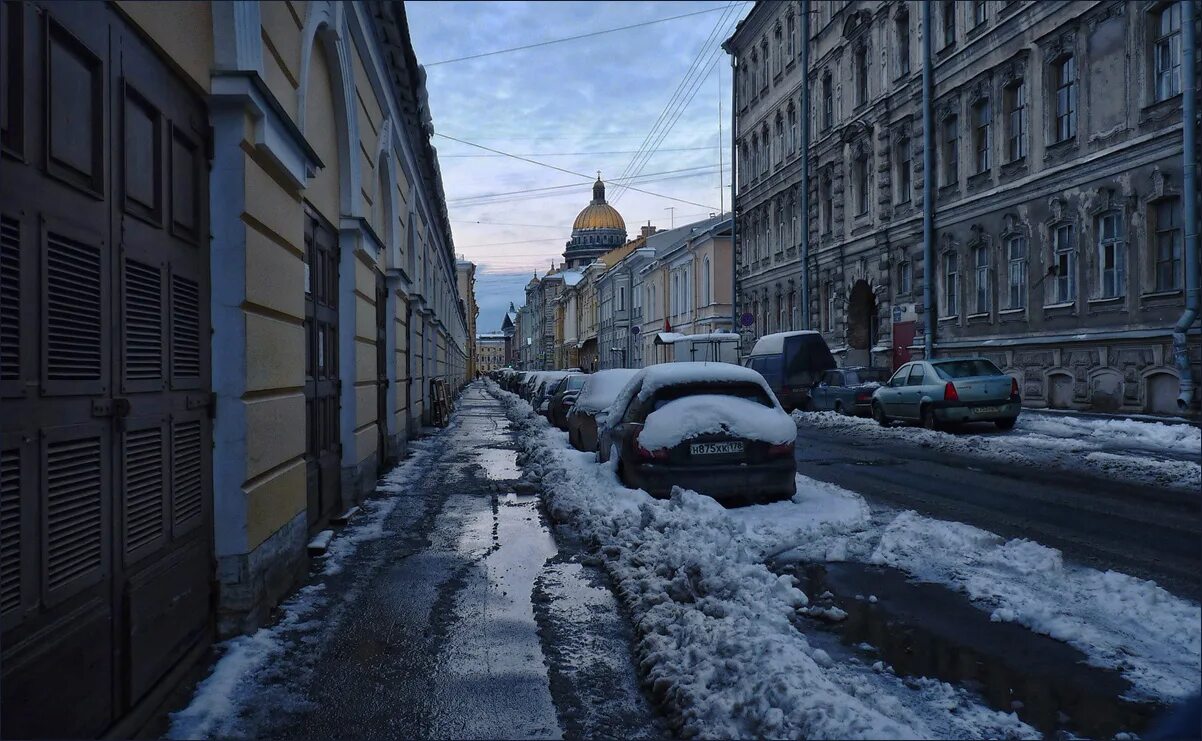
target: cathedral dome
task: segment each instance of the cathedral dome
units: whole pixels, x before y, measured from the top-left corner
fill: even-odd
[[[613,229],[625,232],[625,223],[619,212],[605,201],[605,187],[599,176],[593,187],[593,201],[579,213],[573,224],[573,230]]]

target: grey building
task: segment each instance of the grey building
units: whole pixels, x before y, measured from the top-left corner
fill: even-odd
[[[801,231],[808,223],[810,320],[845,363],[891,367],[923,353],[926,312],[935,312],[935,355],[981,354],[1019,379],[1027,405],[1176,413],[1180,374],[1172,355],[1172,328],[1185,307],[1182,101],[1183,65],[1199,63],[1182,57],[1182,2],[1026,2],[986,1],[932,3],[935,264],[924,265],[922,220],[923,172],[921,4],[908,2],[758,2],[724,46],[735,59],[739,306],[756,317],[752,335],[800,327]],[[800,219],[800,7],[810,7],[809,219]],[[1196,325],[1187,335],[1188,364],[1196,381],[1202,356]],[[933,305],[923,306],[923,284],[931,281]]]

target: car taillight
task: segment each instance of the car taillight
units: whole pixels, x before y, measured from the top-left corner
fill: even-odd
[[[639,432],[635,431],[632,441],[636,452],[639,458],[647,460],[666,460],[669,456],[669,451],[665,448],[661,448],[653,450],[649,450],[642,445],[639,441]]]
[[[944,401],[959,401],[958,393],[953,383],[948,381],[945,386],[944,395]]]
[[[1016,378],[1012,378],[1011,380],[1010,399],[1013,401],[1018,401],[1020,397],[1020,392],[1018,383]]]
[[[770,445],[768,449],[768,457],[783,457],[787,456],[791,457],[794,453],[794,445],[793,441],[788,443]]]
[[[871,392],[862,391],[857,393],[856,398],[856,402],[865,402],[871,399]]]

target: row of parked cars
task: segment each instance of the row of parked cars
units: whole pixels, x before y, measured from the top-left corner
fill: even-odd
[[[495,378],[504,388],[522,396],[554,425],[568,433],[570,443],[578,450],[596,453],[600,462],[614,461],[619,477],[626,486],[643,489],[655,496],[667,496],[676,485],[731,502],[768,501],[790,498],[795,492],[795,426],[760,373],[748,368],[721,362],[682,362],[656,365],[641,369],[610,369],[588,374],[575,371],[524,372],[504,369]]]

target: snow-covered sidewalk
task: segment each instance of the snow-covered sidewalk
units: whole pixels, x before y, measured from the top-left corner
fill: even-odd
[[[956,454],[982,457],[1025,465],[1051,465],[1078,467],[1095,473],[1140,483],[1149,483],[1183,490],[1198,491],[1202,485],[1202,429],[1189,425],[1119,419],[1080,418],[1034,411],[1023,411],[1013,431],[1003,432],[978,425],[955,431],[940,431],[900,425],[882,428],[873,419],[845,416],[830,412],[809,413],[797,411],[792,414],[799,427],[847,432],[866,439],[905,442],[948,451]]]
[[[1143,580],[1066,565],[1057,551],[1023,540],[1008,541],[970,526],[932,520],[909,511],[876,521],[862,497],[839,487],[798,476],[798,494],[791,502],[729,510],[696,493],[678,490],[666,501],[621,486],[611,468],[568,446],[565,434],[552,428],[516,396],[489,386],[505,402],[521,435],[526,465],[542,478],[551,514],[593,542],[617,583],[639,630],[638,653],[657,692],[678,715],[685,733],[714,737],[882,738],[887,737],[1038,737],[1039,733],[1012,714],[993,711],[968,691],[933,679],[903,678],[851,658],[835,659],[794,627],[795,616],[810,600],[791,577],[775,574],[765,562],[782,554],[805,560],[849,560],[890,565],[965,593],[996,620],[1016,622],[1077,646],[1094,664],[1122,671],[1139,697],[1168,702],[1197,691],[1200,670],[1199,607]]]

